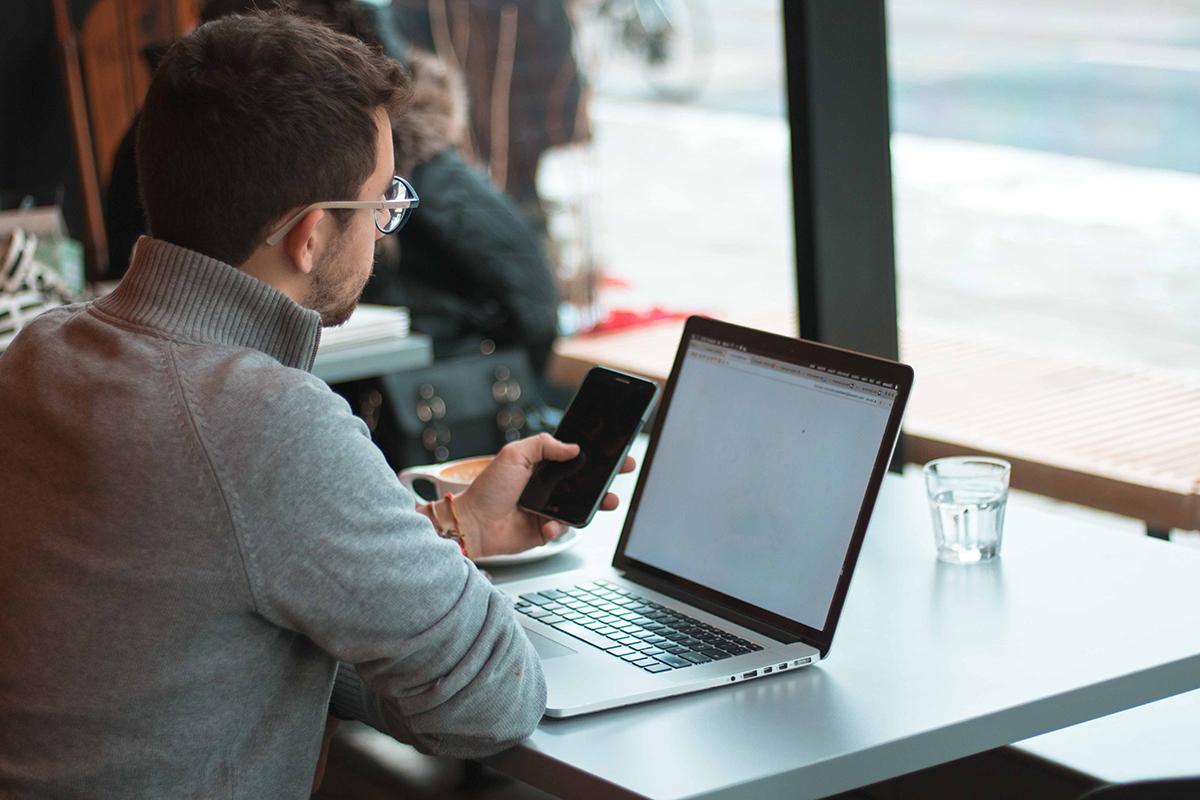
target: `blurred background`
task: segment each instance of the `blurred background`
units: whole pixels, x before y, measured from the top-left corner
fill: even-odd
[[[928,323],[1025,341],[1053,350],[1194,372],[1200,369],[1200,136],[1200,3],[1185,0],[1131,4],[1106,0],[994,3],[983,0],[891,0],[886,4],[890,74],[899,324]],[[679,1],[693,21],[695,48],[705,52],[692,75],[694,93],[678,100],[655,90],[648,70],[618,46],[601,51],[592,70],[594,139],[580,159],[590,163],[594,255],[646,303],[722,313],[766,313],[794,293],[781,6],[769,0],[728,3]],[[569,197],[571,170],[557,159],[547,163],[546,189]],[[723,281],[735,264],[739,281]]]
[[[1173,370],[1200,372],[1200,71],[1200,2],[1163,0],[1132,5],[1109,0],[991,3],[980,0],[890,0],[887,4],[899,324],[928,323],[1030,342],[1040,347]],[[580,0],[558,3],[396,0],[400,19],[441,19],[444,30],[429,42],[443,59],[460,68],[468,49],[461,20],[474,15],[476,39],[500,39],[504,9],[516,11],[507,120],[491,119],[496,59],[467,59],[467,82],[480,129],[501,123],[509,153],[478,148],[470,155],[542,228],[563,294],[562,331],[586,330],[621,309],[638,315],[697,311],[748,318],[791,312],[795,293],[782,11],[776,0],[725,3],[708,0]],[[0,7],[0,109],[0,205],[61,204],[73,239],[89,241],[50,1],[16,0]],[[104,203],[112,157],[146,88],[148,65],[118,62],[189,27],[199,15],[198,0],[75,0],[68,4],[79,38],[100,199]],[[578,93],[553,124],[536,106],[554,102],[563,82],[547,65],[577,69]],[[92,85],[102,67],[123,77],[123,85]]]

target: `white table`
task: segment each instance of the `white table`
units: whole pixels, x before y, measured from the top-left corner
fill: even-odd
[[[888,475],[878,503],[829,659],[816,667],[696,694],[568,720],[544,720],[529,741],[486,762],[528,783],[565,797],[824,797],[1200,687],[1200,551],[1118,533],[1091,521],[1062,517],[1014,498],[1009,507],[1002,558],[969,568],[935,561],[923,488],[918,480]],[[575,549],[549,560],[492,572],[497,582],[609,562],[620,525],[619,512],[598,517]],[[627,500],[632,480],[623,476],[616,489]]]
[[[427,366],[433,361],[431,340],[423,334],[409,334],[392,340],[364,343],[328,352],[318,352],[312,371],[314,375],[328,383],[337,383]]]
[[[1170,778],[1194,778],[1200,775],[1200,689],[1016,743],[1014,747],[1107,783],[1115,783]]]

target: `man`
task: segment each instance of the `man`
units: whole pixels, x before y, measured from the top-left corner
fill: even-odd
[[[0,432],[5,466],[0,493],[0,796],[303,797],[309,793],[328,709],[338,717],[362,719],[428,752],[479,757],[527,737],[543,711],[545,690],[539,663],[505,599],[463,556],[518,551],[563,533],[561,526],[519,512],[514,503],[535,462],[572,458],[578,450],[546,436],[515,443],[458,499],[416,508],[345,403],[309,373],[321,328],[347,319],[370,272],[374,242],[416,204],[394,179],[390,121],[404,95],[401,70],[354,40],[293,16],[250,15],[207,24],[172,47],[156,74],[146,100],[138,148],[141,187],[152,236],[139,241],[129,273],[113,293],[95,302],[52,311],[32,322],[0,358]]]
[[[557,331],[558,292],[541,239],[514,204],[474,166],[464,161],[456,146],[466,138],[466,99],[460,76],[437,57],[407,45],[396,28],[390,5],[373,5],[357,0],[206,0],[199,5],[201,21],[286,4],[289,13],[304,16],[378,47],[406,66],[412,95],[404,110],[404,124],[393,127],[398,173],[410,179],[423,197],[420,213],[407,223],[401,237],[394,237],[376,252],[375,272],[363,293],[368,302],[408,306],[414,329],[428,334],[439,357],[479,352],[480,339],[491,339],[500,348],[520,347],[527,355],[535,374],[541,377]],[[136,118],[116,151],[105,200],[110,275],[124,275],[136,239],[147,231],[139,193],[134,149]],[[395,466],[400,465],[387,420],[375,439]],[[363,385],[362,392],[379,392],[378,381]],[[343,387],[353,407],[357,388]],[[146,55],[154,65],[162,53],[157,50]]]

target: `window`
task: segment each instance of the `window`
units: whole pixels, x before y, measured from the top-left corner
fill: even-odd
[[[751,322],[769,317],[787,325],[794,317],[795,297],[788,131],[785,113],[782,12],[778,0],[758,0],[734,4],[711,1],[588,0],[577,5],[576,25],[579,60],[593,91],[588,110],[592,134],[588,143],[547,153],[539,173],[539,188],[547,210],[549,226],[579,317],[567,320],[569,330],[584,328],[617,310],[636,312],[702,312]],[[599,276],[598,296],[585,279],[589,274]]]
[[[968,336],[1002,339],[1084,361],[1117,361],[1200,375],[1200,103],[1200,6],[1193,2],[1134,4],[1081,0],[1005,3],[947,0],[892,0],[888,3],[898,288],[902,329],[930,326]]]

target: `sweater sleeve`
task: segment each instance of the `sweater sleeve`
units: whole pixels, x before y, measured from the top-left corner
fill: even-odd
[[[497,752],[528,737],[544,711],[546,692],[540,664],[506,596],[493,587],[451,541],[439,538],[369,438],[368,430],[343,401],[314,377],[275,366],[271,381],[250,381],[258,395],[250,400],[234,385],[191,385],[192,398],[208,397],[196,422],[226,498],[255,611],[275,626],[303,635],[346,666],[335,684],[334,713],[359,719],[429,753],[475,758]]]

